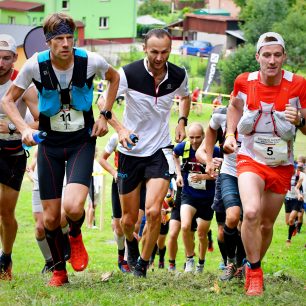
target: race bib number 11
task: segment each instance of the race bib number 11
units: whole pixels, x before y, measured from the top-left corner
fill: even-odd
[[[50,120],[51,130],[55,131],[64,132],[71,132],[79,130],[84,128],[85,124],[83,114],[83,112],[74,110],[75,109],[72,109],[68,110],[62,110],[58,113],[50,118]]]

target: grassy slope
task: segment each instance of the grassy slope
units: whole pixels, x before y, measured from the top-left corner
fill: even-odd
[[[81,273],[74,273],[69,265],[70,284],[62,288],[50,288],[45,286],[50,275],[41,275],[40,271],[43,266],[43,260],[34,238],[34,224],[31,213],[31,182],[25,177],[16,212],[19,225],[19,229],[14,249],[14,280],[10,282],[0,282],[0,305],[209,305],[301,305],[305,303],[306,294],[304,289],[305,283],[305,239],[306,227],[302,228],[302,233],[294,238],[290,249],[285,246],[287,231],[284,221],[283,210],[276,222],[274,238],[270,249],[263,262],[265,272],[266,290],[263,297],[255,298],[247,298],[243,293],[242,284],[238,282],[224,283],[218,282],[220,256],[216,241],[216,223],[214,219],[212,224],[215,252],[207,254],[207,260],[204,274],[195,276],[182,274],[171,275],[166,271],[159,271],[149,272],[146,280],[135,279],[129,275],[121,275],[116,265],[116,250],[111,229],[110,176],[106,175],[106,200],[103,231],[83,229],[85,242],[90,256],[90,262],[86,271]],[[189,121],[202,121],[206,126],[210,113],[210,106],[205,106],[204,112],[201,116],[192,113]],[[179,237],[178,269],[181,273],[184,259],[181,237]],[[305,150],[306,138],[298,137],[296,146],[300,154]],[[107,282],[101,282],[101,275],[108,271],[114,271],[113,277]],[[110,135],[98,140],[98,146],[101,151]],[[171,119],[171,127],[175,126],[177,114],[173,113]],[[98,224],[100,219],[100,206],[97,210]],[[115,112],[122,113],[116,105]]]

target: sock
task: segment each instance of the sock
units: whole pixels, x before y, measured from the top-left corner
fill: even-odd
[[[153,263],[155,258],[155,257],[158,247],[156,243],[155,245],[150,258],[150,262]]]
[[[288,234],[288,240],[291,240],[293,232],[294,232],[295,228],[295,224],[291,225],[289,225]]]
[[[45,228],[46,239],[47,241],[52,255],[54,267],[55,270],[65,270],[66,265],[65,263],[63,247],[64,247],[64,243],[63,234],[60,226],[54,230],[51,231]]]
[[[243,265],[243,261],[246,257],[246,255],[245,251],[241,237],[241,234],[238,230],[237,241],[236,258],[237,262],[237,266],[240,267]]]
[[[0,265],[0,269],[4,268],[2,269],[6,270],[7,269],[12,261],[11,256],[12,253],[6,254],[1,250],[1,256],[0,254],[1,261],[3,265],[2,267]]]
[[[297,225],[297,229],[298,233],[300,233],[302,226],[303,223],[302,222],[298,222]]]
[[[64,227],[60,228],[62,229],[62,233],[64,234],[68,233],[69,229],[69,224],[67,223]]]
[[[200,258],[198,261],[198,262],[200,265],[204,265],[205,261],[205,259],[201,260]]]
[[[227,256],[226,252],[225,243],[222,241],[218,240],[218,244],[221,255],[225,266],[227,265]]]
[[[159,260],[160,262],[164,262],[164,259],[166,251],[166,245],[163,249],[159,249]]]
[[[229,228],[225,223],[224,230],[224,241],[226,250],[227,258],[229,258],[231,262],[235,261],[236,263],[235,254],[237,245],[237,241],[238,233],[237,227],[233,228]]]
[[[170,260],[169,258],[169,263],[170,265],[174,265],[174,267],[176,263],[175,262],[175,258],[174,260]]]
[[[195,256],[193,255],[189,256],[187,256],[187,259],[191,259]]]
[[[117,244],[118,248],[118,250],[124,250],[125,246],[125,237],[124,235],[120,236],[118,236],[118,235],[114,230],[113,235],[114,233],[114,238]]]
[[[146,261],[141,258],[141,255],[138,260],[138,264],[143,267],[146,268],[148,266],[149,262],[150,261]]]
[[[210,229],[207,234],[208,240],[208,242],[213,242],[212,237],[212,230]]]
[[[249,268],[253,270],[254,269],[260,268],[261,266],[261,261],[259,261],[255,263],[251,263],[248,261],[247,260],[247,264]]]
[[[70,228],[69,235],[73,237],[77,237],[80,233],[81,235],[81,227],[85,219],[85,212],[84,210],[82,217],[78,220],[77,221],[73,221],[68,217],[66,215],[66,218],[69,224]]]
[[[47,241],[45,237],[44,238],[40,240],[37,237],[36,239],[37,243],[42,254],[46,262],[48,261],[52,261],[52,257],[50,249]]]

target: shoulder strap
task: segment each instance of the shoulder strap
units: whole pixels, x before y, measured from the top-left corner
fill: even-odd
[[[183,160],[185,160],[189,158],[190,154],[190,141],[186,141],[184,145],[183,158]]]

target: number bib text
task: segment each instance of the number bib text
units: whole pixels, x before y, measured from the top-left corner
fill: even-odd
[[[50,118],[50,120],[51,130],[55,131],[64,132],[71,132],[80,130],[84,128],[85,126],[84,118],[83,116],[83,112],[74,110],[75,109],[65,110],[62,110],[58,113]]]

